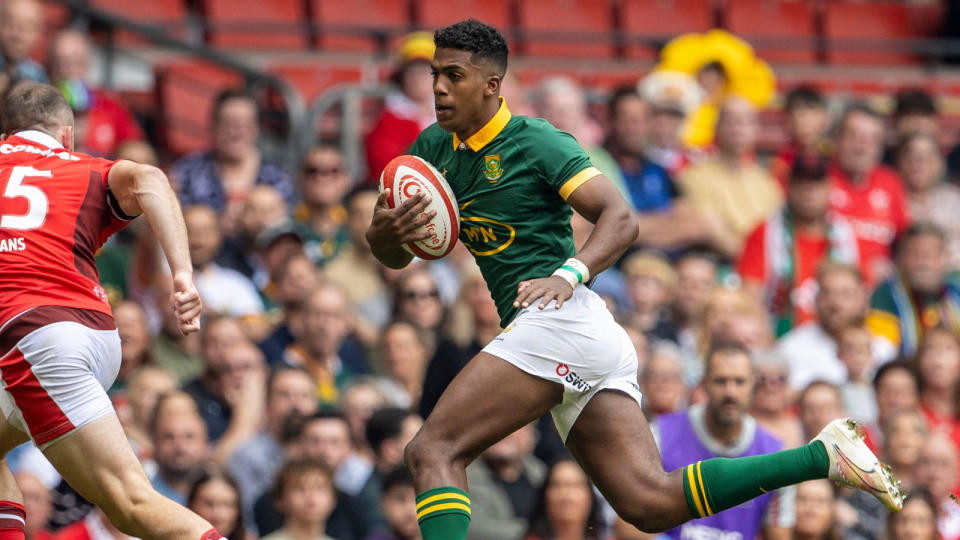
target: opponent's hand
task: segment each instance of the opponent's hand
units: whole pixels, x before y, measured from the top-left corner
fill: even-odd
[[[177,318],[180,330],[185,336],[200,330],[200,316],[202,309],[202,301],[194,283],[192,273],[179,273],[173,276],[173,285],[172,300],[174,312]]]
[[[390,189],[385,189],[378,198],[371,224],[366,233],[366,239],[372,249],[379,249],[399,247],[408,243],[429,238],[432,234],[425,231],[417,232],[417,229],[425,224],[436,215],[436,211],[424,212],[425,207],[431,202],[431,198],[421,192],[407,199],[399,206],[393,209],[388,208],[387,201],[390,195]]]
[[[560,309],[564,302],[572,297],[573,290],[568,282],[559,276],[552,276],[548,277],[523,281],[518,286],[518,294],[513,304],[516,308],[526,308],[535,300],[540,299],[539,310],[544,309],[551,300],[556,300],[555,308]]]

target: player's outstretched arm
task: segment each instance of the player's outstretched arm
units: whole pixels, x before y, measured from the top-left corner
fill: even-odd
[[[590,275],[595,275],[611,266],[635,240],[639,231],[637,221],[629,205],[614,185],[605,176],[597,175],[576,188],[567,198],[567,202],[579,213],[595,226],[583,247],[575,257],[588,268]],[[518,294],[514,302],[514,307],[525,308],[535,300],[540,299],[539,309],[544,309],[553,299],[558,310],[573,293],[572,285],[562,277],[553,276],[523,281],[518,286]]]
[[[408,265],[413,260],[413,255],[403,249],[401,245],[428,238],[431,234],[423,230],[417,233],[417,229],[426,223],[436,215],[436,211],[422,213],[431,200],[420,193],[406,199],[398,208],[390,209],[387,204],[390,190],[386,189],[381,193],[376,205],[372,222],[365,235],[372,252],[381,263],[390,268],[399,269]]]
[[[173,277],[173,300],[182,332],[186,334],[199,330],[199,316],[202,309],[201,300],[193,282],[193,269],[188,247],[186,228],[178,200],[165,174],[159,168],[122,160],[112,166],[108,175],[108,184],[123,213],[129,216],[145,215],[164,252]]]

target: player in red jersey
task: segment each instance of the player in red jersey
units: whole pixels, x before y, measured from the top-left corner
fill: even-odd
[[[173,277],[173,301],[183,333],[199,331],[200,299],[194,286],[185,228],[178,202],[164,174],[156,168],[127,161],[108,161],[73,152],[73,114],[63,96],[53,86],[29,83],[17,86],[4,101],[2,116],[5,137],[0,143],[0,412],[0,457],[19,444],[32,439],[62,475],[83,497],[99,505],[122,532],[146,539],[211,540],[222,538],[205,520],[154,491],[125,436],[105,391],[113,383],[120,365],[120,339],[95,266],[94,254],[108,237],[143,212],[166,254]],[[22,498],[6,463],[0,458],[0,540],[24,539]]]

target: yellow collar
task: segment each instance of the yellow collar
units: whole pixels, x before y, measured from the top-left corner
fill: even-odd
[[[483,127],[465,141],[466,145],[475,152],[479,152],[482,148],[491,142],[505,127],[510,120],[512,115],[508,108],[504,98],[500,97],[500,106],[497,112],[491,120]],[[456,134],[453,134],[453,145],[454,151],[459,149],[461,142]]]

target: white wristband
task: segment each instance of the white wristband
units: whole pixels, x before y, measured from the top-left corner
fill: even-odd
[[[590,271],[586,264],[578,259],[574,258],[569,258],[564,264],[563,266],[567,266],[573,269],[580,274],[580,283],[585,283],[589,281],[591,276]]]
[[[590,274],[589,268],[582,262],[575,258],[569,258],[560,268],[556,269],[552,275],[561,277],[567,281],[574,290],[579,285],[589,280]]]
[[[567,281],[573,290],[580,284],[578,276],[573,272],[562,267],[555,270],[552,275],[560,277]]]

